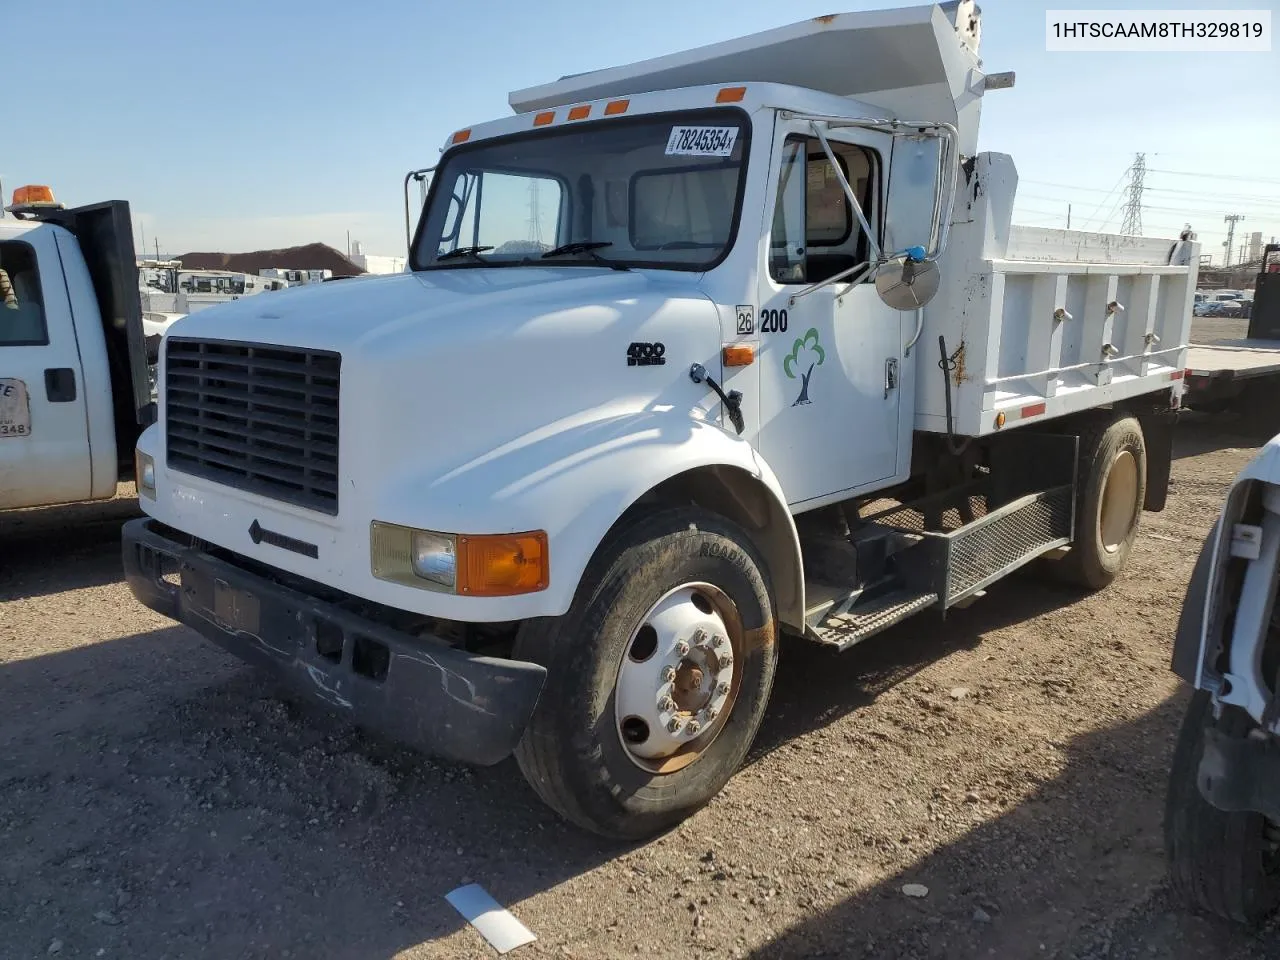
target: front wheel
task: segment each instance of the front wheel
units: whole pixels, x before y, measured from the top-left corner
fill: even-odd
[[[776,623],[764,565],[746,534],[733,523],[703,510],[665,509],[614,534],[589,565],[571,609],[564,617],[526,622],[517,638],[514,657],[546,665],[549,674],[541,698],[515,756],[523,774],[544,801],[568,820],[603,836],[643,839],[675,825],[709,801],[740,766],[758,730],[771,689],[777,661]]]
[[[1173,888],[1188,905],[1240,923],[1255,924],[1269,915],[1280,903],[1280,827],[1259,814],[1220,811],[1208,803],[1198,789],[1197,776],[1203,751],[1204,730],[1215,724],[1231,735],[1246,736],[1254,722],[1238,708],[1226,707],[1221,720],[1214,720],[1210,695],[1202,690],[1192,696],[1177,742],[1169,778],[1164,826],[1166,851]]]

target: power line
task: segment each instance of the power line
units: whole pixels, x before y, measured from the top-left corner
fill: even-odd
[[[1090,215],[1082,224],[1082,229],[1090,225],[1098,213],[1123,182],[1129,171],[1126,169],[1120,176],[1111,189]]]
[[[1155,192],[1199,197],[1209,200],[1235,201],[1259,204],[1280,204],[1280,197],[1260,197],[1234,194],[1223,194],[1210,191],[1196,190],[1181,190],[1174,188],[1144,185],[1144,192]],[[1029,178],[1020,178],[1020,182],[1060,188],[1073,191],[1110,194],[1115,190],[1105,190],[1101,188],[1037,180]],[[1148,167],[1146,173],[1158,172]]]
[[[1209,179],[1220,179],[1259,183],[1280,184],[1280,179],[1272,178],[1249,177],[1214,173],[1200,173],[1181,171],[1159,170],[1152,169],[1150,172],[1170,175],[1202,178]]]

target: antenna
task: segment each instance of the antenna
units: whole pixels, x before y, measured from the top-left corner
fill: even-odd
[[[1224,222],[1228,223],[1228,230],[1227,239],[1224,245],[1225,251],[1223,265],[1228,268],[1231,264],[1231,256],[1233,247],[1235,227],[1236,223],[1245,219],[1244,215],[1234,214],[1229,214],[1224,217]]]
[[[1130,171],[1130,180],[1121,233],[1130,236],[1142,236],[1142,199],[1146,166],[1145,153],[1137,153]]]

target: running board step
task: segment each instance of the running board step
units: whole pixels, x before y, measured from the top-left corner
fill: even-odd
[[[827,617],[815,628],[810,628],[810,638],[842,652],[919,612],[938,604],[940,595],[932,592],[926,593],[909,590],[900,590],[855,607],[848,612]]]

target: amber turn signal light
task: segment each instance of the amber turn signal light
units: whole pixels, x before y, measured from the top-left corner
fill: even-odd
[[[525,533],[502,535],[460,535],[457,540],[457,594],[471,596],[505,596],[535,592],[545,589],[549,582],[548,536],[542,530]]]

